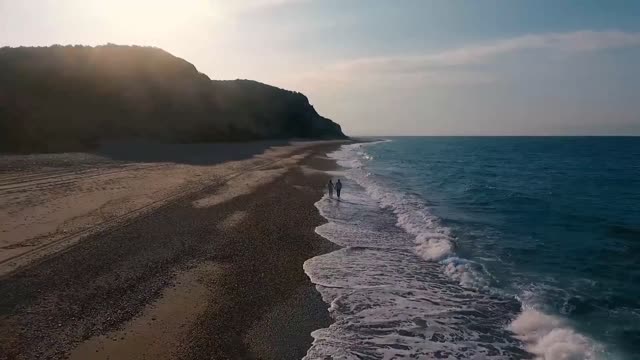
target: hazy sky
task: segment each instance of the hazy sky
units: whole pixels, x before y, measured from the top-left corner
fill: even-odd
[[[177,0],[0,0],[0,46],[115,43],[158,46],[193,63],[201,71],[216,79],[249,78],[305,93],[320,113],[337,121],[350,135],[543,134],[640,134],[640,1],[551,1],[365,0]]]

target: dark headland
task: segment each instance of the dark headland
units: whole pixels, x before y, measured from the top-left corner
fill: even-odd
[[[195,66],[158,48],[148,47],[107,45],[94,47],[80,46],[0,48],[0,152],[58,152],[90,149],[105,141],[139,139],[173,143],[193,143],[227,141],[244,141],[266,139],[346,139],[338,124],[318,114],[305,95],[249,80],[217,81],[198,71]]]

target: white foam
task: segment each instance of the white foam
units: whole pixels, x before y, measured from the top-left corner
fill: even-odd
[[[485,288],[489,286],[491,277],[486,270],[481,264],[468,260],[456,257],[451,257],[442,262],[445,266],[445,273],[450,277],[458,281],[462,286],[474,288]]]
[[[305,359],[357,359],[362,358],[383,359],[450,358],[481,359],[514,359],[512,352],[518,345],[503,328],[503,322],[498,319],[520,308],[515,301],[498,299],[488,295],[453,285],[439,269],[439,264],[420,260],[410,249],[370,248],[344,248],[337,251],[310,259],[304,265],[305,271],[327,303],[334,322],[330,327],[312,332],[314,342]]]
[[[524,351],[517,348],[524,348],[539,360],[594,360],[602,358],[603,350],[601,345],[574,330],[560,318],[546,314],[529,305],[522,313],[520,303],[509,297],[491,295],[493,291],[478,291],[474,289],[491,289],[492,277],[480,263],[457,257],[455,253],[455,242],[450,232],[419,197],[393,190],[367,171],[366,163],[372,159],[364,150],[362,144],[347,145],[330,155],[342,166],[347,168],[343,173],[347,180],[342,203],[324,198],[316,204],[321,213],[330,222],[315,229],[319,234],[346,248],[308,260],[305,264],[305,270],[326,302],[335,321],[330,327],[313,332],[314,342],[305,359],[325,358],[342,359],[375,358],[385,359],[408,358],[445,358],[500,359],[528,358]],[[536,303],[536,291],[522,293],[522,304]],[[391,234],[387,222],[403,230],[398,234]],[[380,208],[391,210],[395,218],[380,215]],[[451,279],[463,286],[452,286]],[[508,327],[503,325],[515,318]],[[355,189],[357,183],[363,190]]]
[[[453,246],[450,240],[439,235],[421,234],[416,237],[417,246],[416,246],[415,250],[423,259],[431,261],[436,261],[444,259],[452,254],[453,250]]]
[[[535,355],[537,360],[591,360],[600,359],[599,355],[603,353],[602,346],[583,335],[579,334],[572,329],[559,318],[534,309],[526,309],[510,324],[509,329],[515,333],[517,337],[525,343],[529,352]]]
[[[338,156],[341,165],[358,166],[344,170],[345,191],[341,202],[324,196],[315,206],[329,222],[316,228],[316,232],[345,248],[308,260],[303,267],[327,304],[334,322],[330,327],[312,332],[314,341],[305,359],[331,358],[336,359],[466,358],[471,359],[511,359],[519,344],[503,326],[509,315],[515,316],[521,307],[514,299],[504,299],[456,285],[451,278],[469,287],[482,284],[482,273],[474,263],[451,262],[450,268],[456,271],[443,271],[454,250],[453,241],[449,232],[418,198],[392,191],[377,183],[375,177],[365,172],[366,153],[343,152],[342,158]]]
[[[365,163],[373,158],[364,151],[363,147],[371,144],[354,144],[344,146],[335,152],[328,155],[337,160],[338,164],[347,168],[345,175],[363,187],[371,198],[377,201],[380,206],[392,210],[397,218],[397,225],[414,237],[415,247],[413,251],[425,260],[435,262],[444,260],[454,255],[455,243],[449,229],[441,224],[439,218],[432,214],[429,209],[420,198],[392,190],[383,184],[363,168]],[[467,276],[453,276],[457,280],[465,280]],[[472,282],[466,282],[465,286],[472,286]],[[465,268],[460,268],[458,272],[465,271]],[[482,282],[473,282],[477,285]]]
[[[424,260],[434,262],[438,262],[444,266],[444,273],[463,286],[481,289],[487,288],[491,282],[492,278],[481,264],[457,257],[455,253],[455,241],[448,227],[444,226],[439,218],[433,214],[421,198],[413,195],[395,191],[383,184],[366,170],[365,165],[367,160],[372,158],[361,148],[369,144],[356,144],[345,146],[330,156],[336,159],[341,166],[350,167],[343,173],[364,188],[369,196],[373,199],[382,207],[392,210],[397,218],[397,225],[408,233],[414,236],[414,252]]]

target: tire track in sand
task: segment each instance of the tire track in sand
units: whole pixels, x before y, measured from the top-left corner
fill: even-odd
[[[38,257],[37,253],[50,249],[67,241],[72,241],[81,237],[109,229],[114,230],[125,226],[156,211],[174,204],[182,200],[186,197],[196,192],[211,190],[224,184],[248,172],[259,170],[269,167],[286,160],[299,153],[302,149],[293,152],[288,156],[245,168],[222,177],[218,180],[200,187],[196,186],[186,188],[174,194],[151,202],[143,206],[114,217],[106,221],[68,234],[58,239],[35,247],[27,251],[5,259],[0,261],[0,279],[18,270],[33,266],[53,256],[58,255],[67,251],[74,247],[79,241],[73,243],[49,254],[46,254]],[[36,258],[21,266],[16,264],[22,260],[35,255]]]

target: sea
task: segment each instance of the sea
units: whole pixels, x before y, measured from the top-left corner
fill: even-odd
[[[335,323],[312,333],[314,341],[305,359],[544,359],[548,360],[617,359],[640,359],[640,138],[626,137],[401,137],[366,143],[345,145],[329,155],[341,168],[330,175],[344,183],[341,200],[325,196],[315,205],[328,222],[315,230],[318,234],[341,246],[340,250],[310,259],[303,267],[328,306]]]

